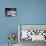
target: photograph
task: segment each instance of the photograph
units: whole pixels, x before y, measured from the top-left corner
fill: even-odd
[[[8,17],[12,16],[16,16],[16,8],[5,8],[5,16],[10,16]]]
[[[42,24],[19,24],[18,27],[18,37],[20,44],[20,46],[26,46],[26,45],[30,46],[35,43],[37,46],[38,42],[40,46],[41,44],[40,43],[42,42],[42,45],[44,41],[46,44],[46,25]]]

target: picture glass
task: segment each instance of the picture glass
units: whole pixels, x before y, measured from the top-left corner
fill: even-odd
[[[27,24],[21,25],[22,24],[19,25],[20,29],[19,32],[20,30],[20,40],[25,40],[38,41],[46,41],[46,25],[29,25],[31,24],[25,25]]]
[[[5,8],[5,16],[16,16],[16,8]]]

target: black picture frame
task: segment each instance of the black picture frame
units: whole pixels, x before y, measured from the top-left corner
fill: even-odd
[[[12,16],[16,16],[16,8],[5,8],[5,16],[12,17]]]

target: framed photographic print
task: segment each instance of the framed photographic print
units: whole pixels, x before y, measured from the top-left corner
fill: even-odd
[[[36,25],[32,24],[21,24],[19,25],[18,26],[18,33],[20,33],[19,38],[20,40],[19,41],[23,40],[27,40],[36,41],[46,41],[46,25],[44,24],[39,25],[41,24],[34,24]]]
[[[16,16],[16,8],[5,8],[5,16],[9,16],[8,17],[12,16]]]

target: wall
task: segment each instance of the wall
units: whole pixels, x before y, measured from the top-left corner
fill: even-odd
[[[17,33],[18,32],[17,28],[17,24],[46,24],[46,0],[0,0],[0,44],[7,44],[8,42],[7,35],[8,37],[9,32],[16,32]],[[15,8],[13,7],[17,8],[17,16],[15,17],[5,17],[5,13],[4,15],[5,11],[5,8],[10,8],[8,7],[12,7]],[[16,41],[17,43],[17,40]]]

